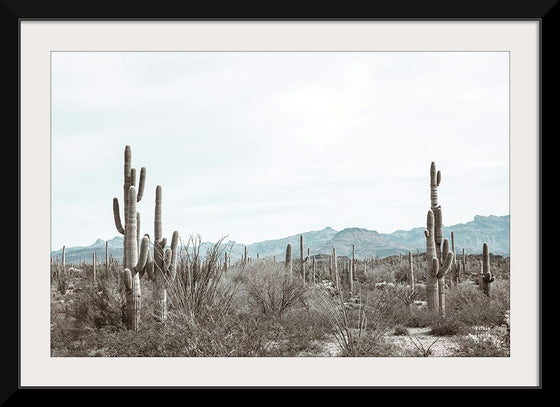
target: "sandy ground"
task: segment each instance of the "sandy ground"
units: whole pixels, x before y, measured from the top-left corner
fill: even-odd
[[[430,335],[430,327],[424,328],[407,328],[409,334],[400,336],[390,335],[387,336],[388,339],[403,349],[404,356],[410,352],[410,356],[423,356],[426,354],[431,357],[439,357],[452,356],[457,346],[452,337],[438,336]]]

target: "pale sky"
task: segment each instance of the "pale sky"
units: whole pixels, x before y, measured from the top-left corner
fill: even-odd
[[[131,145],[133,168],[147,167],[144,197],[137,207],[142,217],[141,232],[153,235],[155,187],[163,186],[163,231],[168,240],[176,229],[184,239],[199,233],[204,241],[229,240],[247,244],[325,228],[361,227],[384,233],[424,226],[430,205],[429,168],[433,160],[442,174],[439,196],[445,226],[471,221],[475,215],[509,215],[509,54],[505,52],[52,52],[51,248],[91,245],[98,238],[106,240],[118,235],[112,216],[112,197],[123,201],[123,158],[125,145]]]

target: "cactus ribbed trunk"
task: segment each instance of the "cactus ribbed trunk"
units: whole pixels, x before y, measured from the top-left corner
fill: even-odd
[[[285,273],[290,280],[292,277],[293,270],[292,269],[292,251],[291,244],[287,244],[285,260]]]
[[[316,281],[316,261],[315,257],[313,257],[312,264],[312,282],[315,283]]]
[[[109,276],[109,254],[108,245],[108,241],[106,241],[105,244],[105,266],[106,276]]]
[[[161,321],[166,321],[168,316],[168,286],[174,281],[176,274],[176,263],[178,239],[178,232],[174,231],[171,242],[171,247],[166,249],[167,239],[163,237],[162,208],[162,186],[156,185],[154,220],[154,244],[153,267],[153,274],[148,271],[155,283],[153,294],[155,304],[159,304],[158,316]],[[227,265],[227,252],[225,262]]]
[[[59,273],[61,273],[64,275],[66,270],[65,265],[66,267],[65,252],[65,245],[63,245],[61,257],[61,270],[57,272],[56,278],[57,277],[59,276]]]
[[[411,251],[409,251],[408,256],[409,263],[409,267],[408,278],[409,284],[412,290],[414,290],[415,286],[414,276],[413,261],[413,256]]]
[[[354,268],[355,264],[355,246],[356,245],[352,244],[352,257],[349,270],[349,289],[352,294],[354,291],[354,285],[353,285],[355,270]]]
[[[128,329],[138,331],[141,300],[140,279],[145,269],[149,244],[149,240],[146,236],[140,241],[140,215],[137,211],[137,204],[142,198],[145,183],[146,169],[142,167],[137,188],[136,181],[136,170],[131,167],[131,151],[130,146],[126,145],[124,155],[123,209],[124,227],[121,219],[118,199],[113,197],[113,215],[116,228],[119,233],[123,234],[123,264],[124,270],[119,271],[125,304]],[[108,252],[108,242],[106,242],[106,268],[109,269]],[[95,256],[94,264],[97,262],[97,256]]]
[[[438,288],[439,312],[441,316],[445,316],[445,277],[453,268],[455,264],[455,253],[449,249],[449,243],[447,239],[444,239],[443,244],[442,255],[444,259],[444,263],[439,268],[437,275],[438,281]]]
[[[438,193],[437,189],[440,184],[441,180],[441,172],[437,171],[436,167],[435,162],[432,162],[430,169],[430,189],[431,209],[434,215],[434,236],[435,252],[436,256],[440,262],[440,264],[442,263],[441,250],[441,245],[443,236],[442,223],[442,214],[441,207],[438,202]]]
[[[337,292],[340,292],[340,284],[337,265],[337,260],[336,249],[334,248],[333,247],[332,252],[333,272],[335,285]]]
[[[427,228],[424,233],[426,238],[426,296],[428,309],[434,312],[437,312],[439,300],[438,297],[438,287],[437,274],[439,266],[439,261],[436,256],[436,253],[434,237],[434,213],[429,209],[427,217]]]
[[[96,270],[97,256],[95,250],[92,255],[92,266],[93,264],[92,271],[92,278],[93,282],[96,282]]]
[[[125,212],[127,214],[125,240],[126,245],[125,250],[126,256],[124,265],[126,274],[127,270],[130,278],[125,275],[127,322],[128,328],[137,332],[139,325],[141,298],[140,281],[139,276],[135,269],[138,262],[138,248],[136,239],[137,231],[137,219],[136,212],[137,208],[136,201],[136,189],[132,184],[129,188],[127,208]]]
[[[166,243],[165,239],[163,237],[162,214],[162,189],[160,185],[156,185],[154,219],[154,274],[154,290],[153,292],[154,302],[159,307],[156,315],[162,321],[167,317],[167,295],[165,283],[164,268],[164,250]]]
[[[139,328],[141,301],[140,278],[139,273],[135,273],[133,277],[131,270],[125,267],[124,273],[124,277],[126,293],[126,304],[127,326],[128,329],[138,333]]]
[[[305,269],[304,254],[303,239],[303,235],[300,235],[300,260],[301,274],[301,278],[302,276],[304,283],[305,281]]]
[[[482,265],[482,272],[481,283],[484,294],[488,296],[490,295],[490,284],[494,281],[494,277],[490,270],[490,259],[488,245],[485,241],[483,244]]]

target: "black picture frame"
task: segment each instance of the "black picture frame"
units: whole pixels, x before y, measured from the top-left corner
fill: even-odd
[[[17,108],[13,99],[16,93],[19,101],[19,82],[11,78],[19,77],[19,24],[23,20],[166,20],[180,19],[205,21],[214,20],[256,20],[263,21],[286,20],[345,20],[349,21],[372,20],[464,21],[483,20],[532,20],[541,22],[540,40],[540,91],[540,111],[539,162],[542,163],[542,136],[545,111],[550,118],[555,104],[543,102],[557,93],[557,64],[554,59],[554,50],[558,24],[557,19],[558,12],[557,1],[524,2],[500,1],[474,1],[459,3],[444,1],[418,2],[413,1],[387,2],[367,5],[367,10],[350,9],[341,10],[339,6],[310,11],[301,9],[289,12],[262,11],[254,8],[242,10],[236,5],[215,10],[191,7],[183,3],[136,4],[132,7],[125,3],[99,2],[83,3],[66,1],[54,2],[37,2],[17,0],[0,0],[2,22],[1,29],[4,38],[9,38],[4,55],[5,81],[9,90],[4,92],[5,106],[15,111],[5,116],[13,126],[18,116],[18,123],[14,131],[18,133],[18,151],[20,155],[19,134],[19,102]],[[21,247],[18,246],[18,273],[5,274],[5,287],[10,287],[2,298],[8,319],[4,332],[4,342],[7,355],[1,369],[0,404],[14,405],[28,403],[31,391],[40,389],[22,389],[19,380],[19,313],[16,314],[14,304],[20,302],[19,282]],[[541,232],[542,194],[542,168],[539,172],[539,237]],[[18,207],[21,202],[20,189],[21,155],[18,161]],[[539,350],[540,368],[542,372],[542,341]],[[539,283],[539,298],[542,298],[542,284]],[[21,227],[21,217],[18,221],[18,237]],[[539,260],[539,276],[543,264]],[[543,325],[539,322],[539,337]],[[539,383],[542,383],[542,373],[539,373]],[[14,65],[18,61],[17,72]]]

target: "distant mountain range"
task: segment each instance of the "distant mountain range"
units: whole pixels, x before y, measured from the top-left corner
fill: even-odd
[[[409,230],[399,230],[389,234],[379,233],[377,231],[354,227],[337,231],[328,226],[321,230],[302,233],[305,251],[309,248],[312,255],[321,254],[330,254],[335,247],[337,254],[343,256],[351,256],[353,243],[355,247],[356,258],[376,257],[384,257],[418,251],[425,252],[426,243],[423,226]],[[444,238],[450,239],[451,231],[454,233],[456,252],[460,253],[463,247],[468,254],[481,254],[483,242],[487,242],[491,253],[509,257],[510,253],[510,216],[483,216],[477,215],[471,222],[443,227]],[[260,258],[276,256],[276,260],[283,260],[288,242],[292,245],[292,257],[299,258],[300,234],[278,239],[259,242],[248,245],[231,241],[222,243],[230,254],[233,260],[242,258],[246,246],[248,257],[256,258],[258,253]],[[106,241],[98,239],[92,245],[85,247],[66,247],[66,263],[92,262],[93,251],[97,253],[99,263],[104,261]],[[123,236],[117,236],[108,241],[109,255],[122,260]],[[203,242],[199,252],[203,254],[215,243]],[[53,259],[61,255],[62,249],[50,252]],[[185,245],[187,239],[183,238]]]

